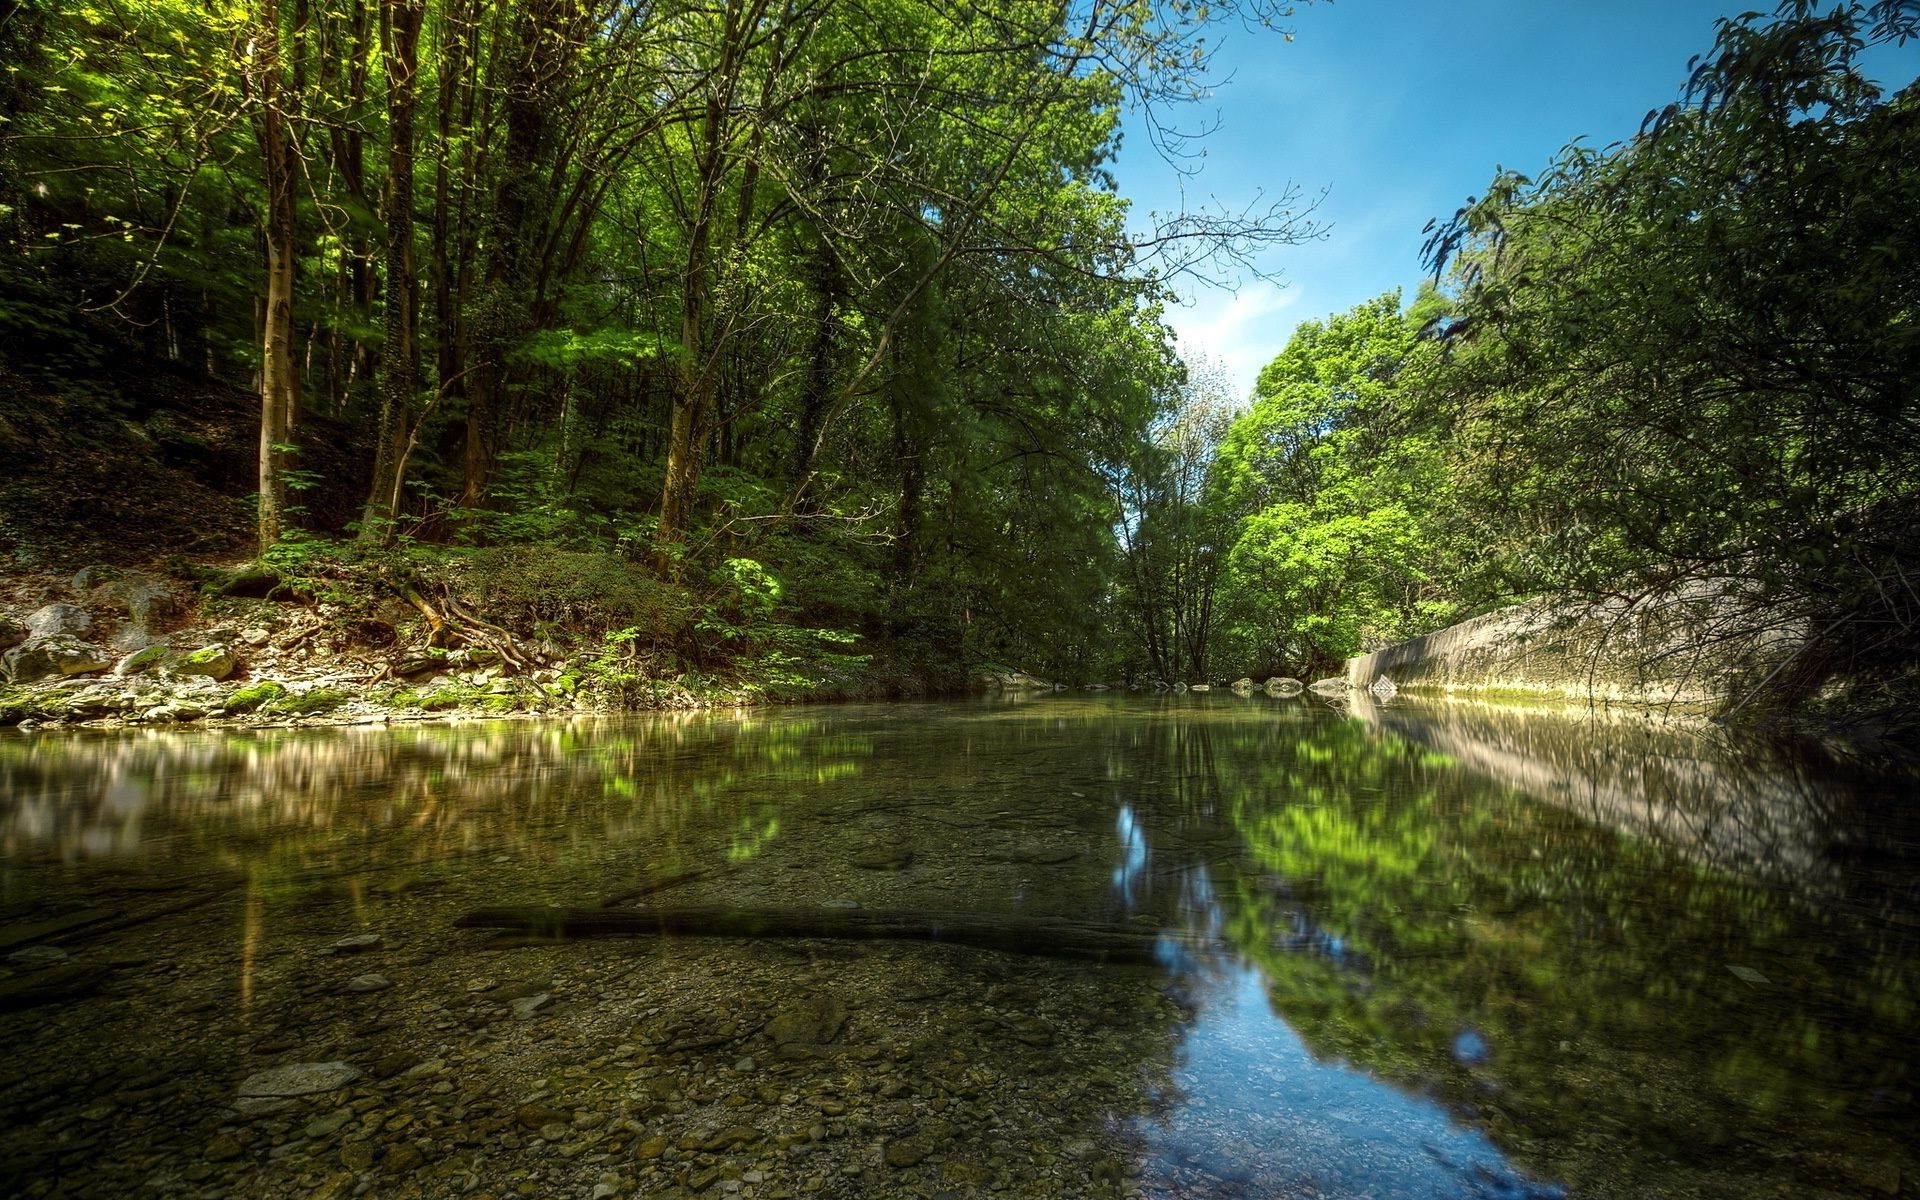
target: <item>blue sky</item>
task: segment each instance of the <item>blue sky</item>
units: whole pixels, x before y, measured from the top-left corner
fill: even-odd
[[[1296,40],[1229,25],[1220,30],[1212,97],[1176,115],[1181,127],[1220,123],[1204,141],[1198,175],[1185,179],[1157,155],[1137,117],[1130,115],[1114,175],[1137,215],[1210,203],[1238,211],[1261,192],[1272,198],[1293,184],[1308,198],[1327,191],[1315,217],[1330,226],[1323,242],[1275,249],[1260,264],[1280,281],[1246,280],[1235,293],[1182,284],[1187,303],[1168,314],[1185,353],[1198,351],[1223,361],[1241,398],[1300,321],[1323,318],[1399,286],[1410,294],[1422,277],[1418,255],[1427,219],[1451,214],[1505,165],[1531,174],[1576,135],[1602,146],[1633,135],[1647,111],[1675,99],[1691,57],[1711,48],[1716,17],[1772,5],[1672,0],[1326,0],[1301,7],[1288,24]],[[1890,90],[1912,78],[1920,46],[1875,58],[1899,75]]]

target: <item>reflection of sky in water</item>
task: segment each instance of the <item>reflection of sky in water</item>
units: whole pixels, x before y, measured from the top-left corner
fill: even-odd
[[[1157,1118],[1133,1118],[1130,1129],[1145,1157],[1145,1179],[1178,1189],[1188,1171],[1201,1171],[1227,1182],[1226,1194],[1290,1196],[1310,1187],[1323,1195],[1436,1200],[1543,1200],[1564,1195],[1561,1188],[1528,1180],[1481,1134],[1457,1126],[1443,1109],[1427,1099],[1407,1095],[1345,1064],[1316,1061],[1295,1031],[1272,1013],[1261,972],[1243,965],[1210,964],[1183,979],[1186,1000],[1198,1010],[1183,1035],[1170,1104]]]
[[[1210,952],[1192,953],[1193,935],[1219,936],[1220,912],[1208,870],[1202,864],[1179,872],[1186,938],[1162,937],[1157,952],[1196,1015],[1182,1032],[1168,1104],[1153,1117],[1130,1117],[1124,1124],[1143,1155],[1145,1181],[1181,1191],[1194,1171],[1224,1182],[1227,1195],[1290,1196],[1309,1188],[1321,1194],[1419,1200],[1543,1200],[1564,1195],[1561,1188],[1528,1180],[1483,1135],[1456,1125],[1444,1109],[1429,1099],[1408,1095],[1342,1062],[1317,1061],[1295,1030],[1273,1012],[1263,972],[1241,961],[1223,962]],[[1112,874],[1112,886],[1131,910],[1150,855],[1146,834],[1129,805],[1118,813],[1119,862]],[[1346,957],[1340,938],[1298,928],[1289,939],[1302,952],[1320,952],[1337,963]],[[1480,1034],[1467,1030],[1454,1039],[1453,1055],[1465,1064],[1483,1061],[1489,1050]]]
[[[1117,819],[1117,832],[1120,842],[1120,862],[1114,869],[1112,877],[1114,887],[1129,912],[1137,907],[1149,857],[1145,832],[1139,825],[1131,806],[1122,804]]]

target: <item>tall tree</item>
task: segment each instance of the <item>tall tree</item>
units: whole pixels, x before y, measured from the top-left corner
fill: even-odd
[[[262,218],[265,252],[265,278],[260,375],[261,415],[259,437],[257,538],[262,552],[277,543],[285,528],[291,441],[299,400],[299,380],[294,341],[294,305],[298,272],[298,248],[295,237],[295,195],[299,171],[289,123],[297,111],[298,98],[288,86],[279,0],[263,0],[241,66],[255,93],[255,123],[260,149],[265,200]],[[297,24],[291,34],[296,45],[305,30]]]

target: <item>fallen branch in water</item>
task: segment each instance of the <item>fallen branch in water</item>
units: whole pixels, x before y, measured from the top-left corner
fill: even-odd
[[[936,941],[1027,955],[1082,959],[1115,964],[1148,964],[1162,961],[1166,942],[1191,952],[1217,945],[1212,939],[1052,917],[875,909],[743,908],[715,905],[626,910],[565,908],[546,906],[485,908],[466,914],[455,923],[460,927],[501,929],[538,937],[693,936],[697,937],[871,939]]]

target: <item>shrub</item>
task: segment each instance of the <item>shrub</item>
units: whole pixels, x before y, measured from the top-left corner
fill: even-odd
[[[646,641],[672,640],[687,626],[694,608],[683,588],[658,579],[645,569],[612,554],[565,550],[543,544],[478,549],[451,569],[449,583],[460,598],[476,610],[518,632],[531,634],[553,626],[592,630],[631,628],[641,630]]]

